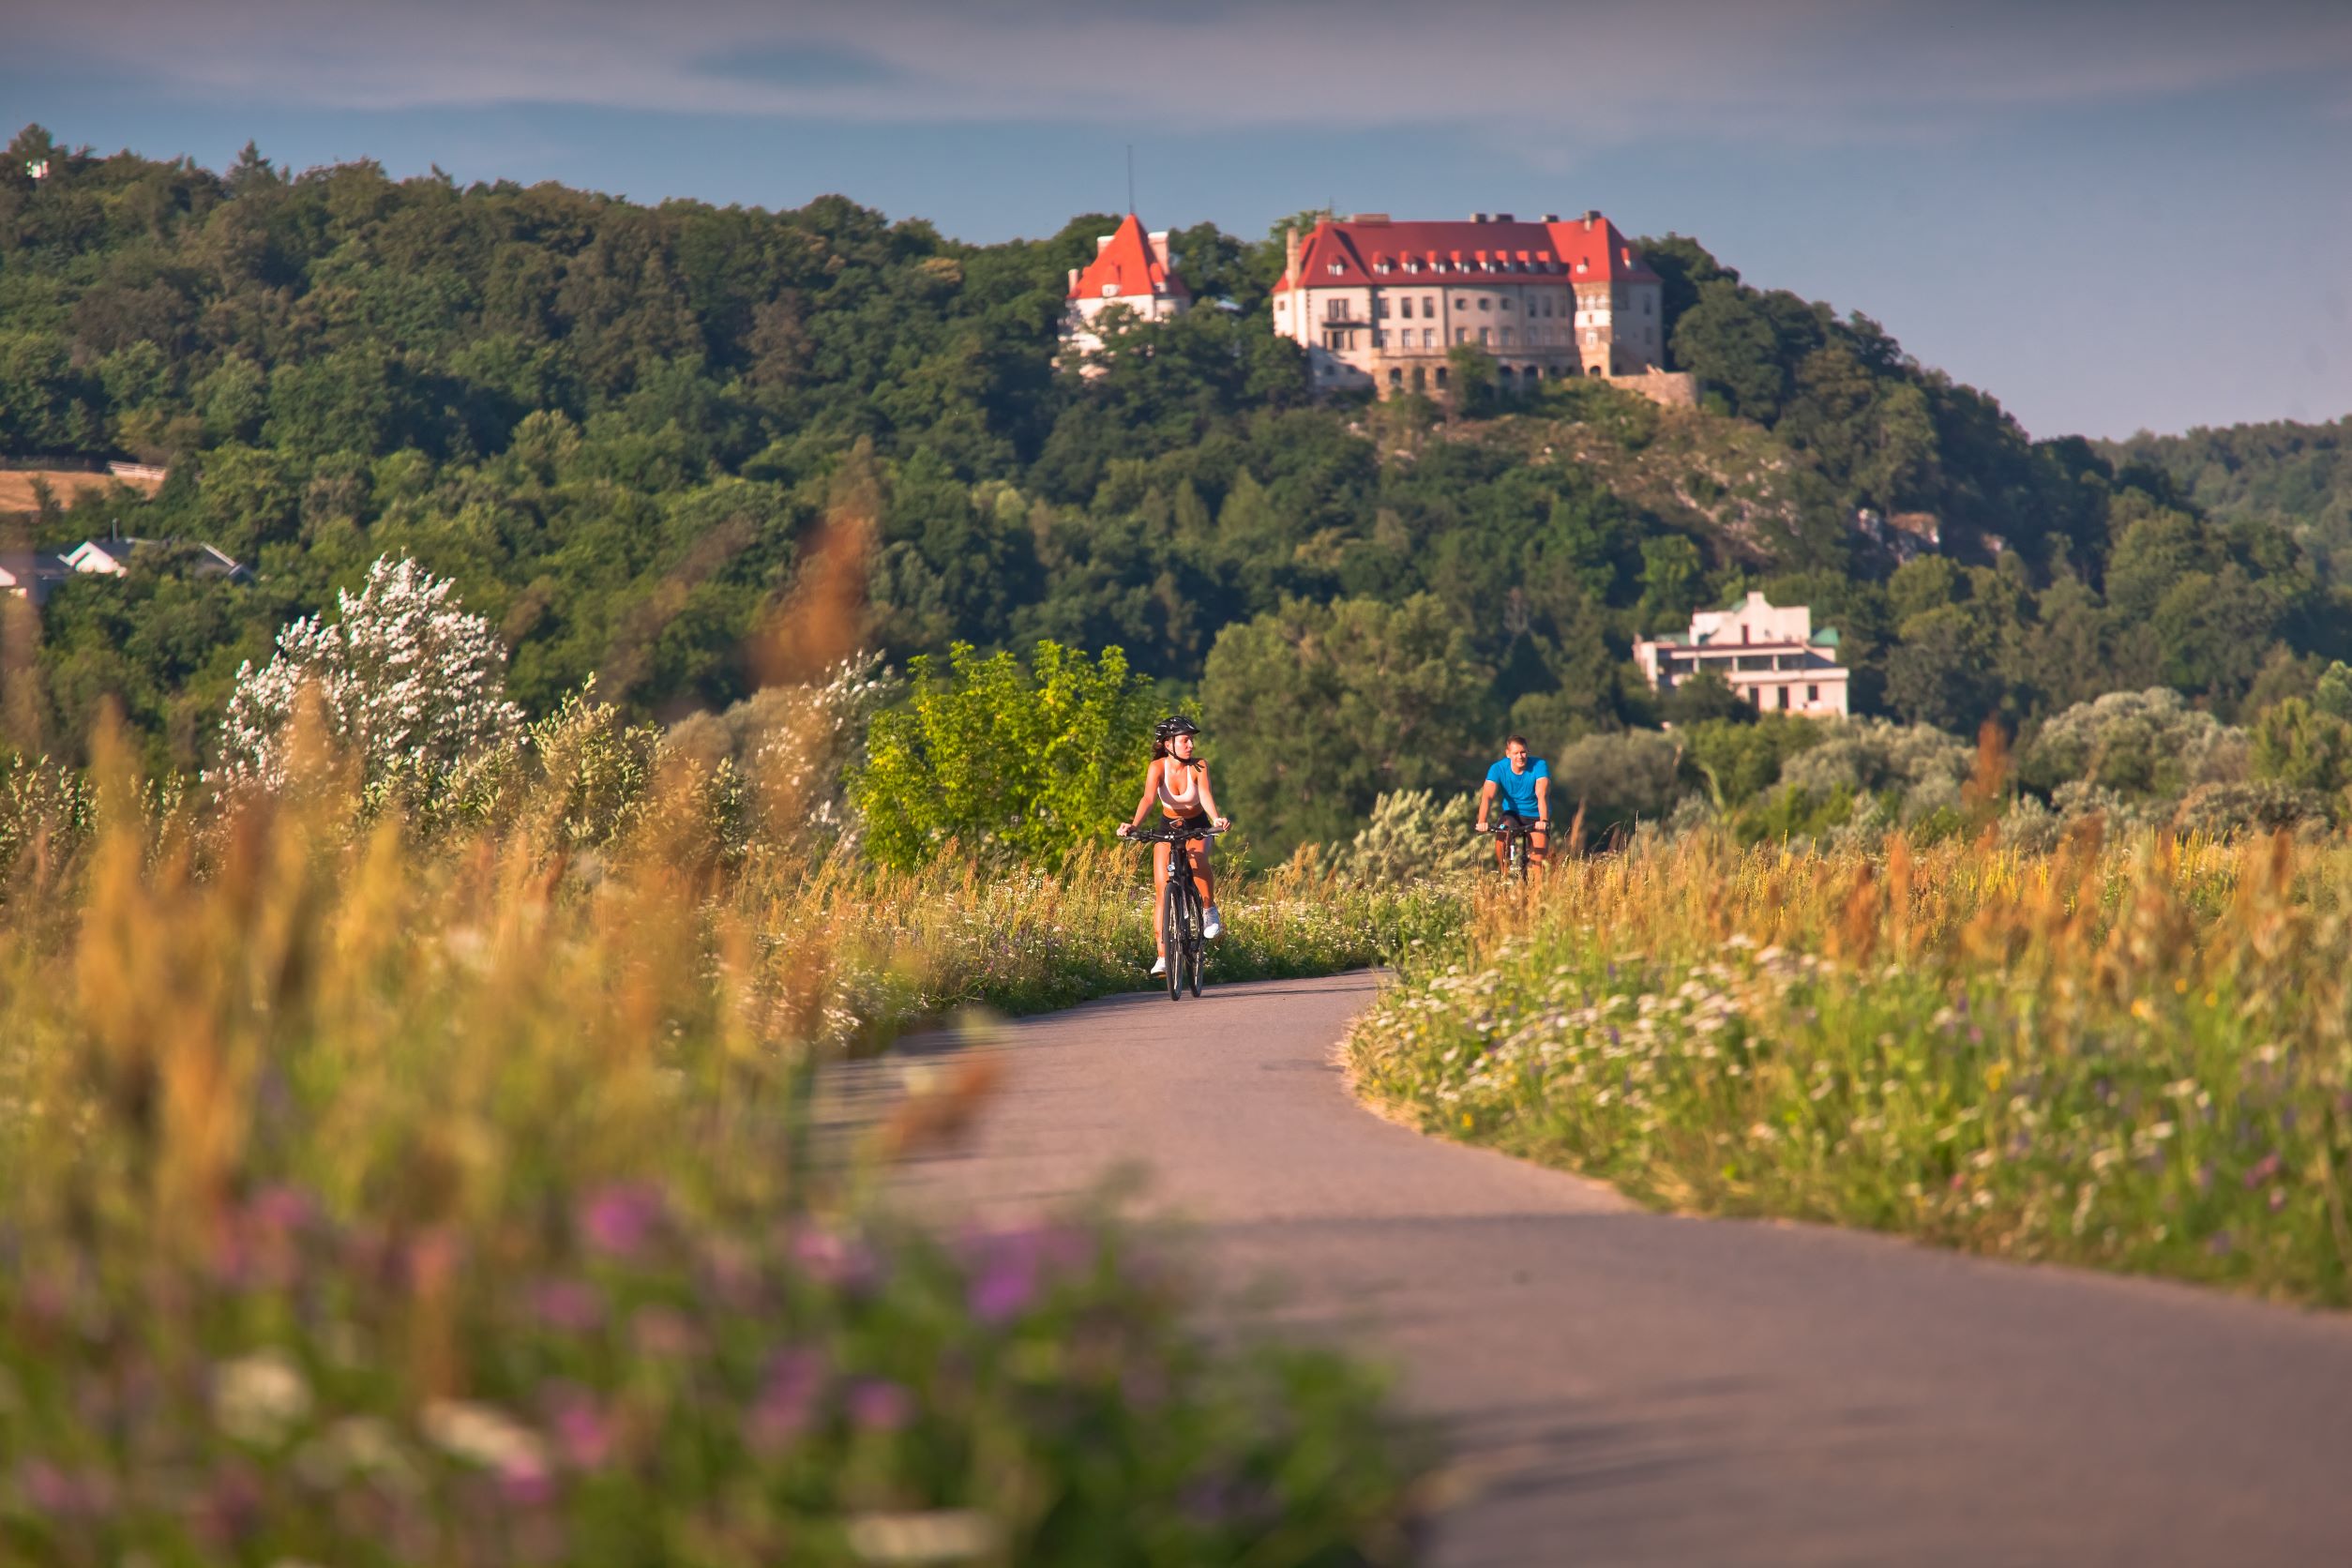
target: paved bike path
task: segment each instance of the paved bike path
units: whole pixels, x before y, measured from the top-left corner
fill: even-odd
[[[2278,1309],[2182,1287],[1976,1259],[1826,1228],[1675,1218],[1641,1213],[1604,1185],[1425,1137],[1375,1118],[1348,1094],[1334,1047],[1377,982],[1363,975],[1215,988],[1201,1001],[1123,997],[1012,1025],[995,1045],[1003,1080],[959,1148],[920,1160],[906,1178],[916,1199],[1020,1214],[1083,1192],[1114,1168],[1142,1166],[1149,1208],[1190,1220],[1219,1282],[1277,1281],[1280,1320],[1343,1337],[1400,1365],[1410,1402],[1441,1421],[1474,1491],[1439,1521],[1436,1560],[1455,1564],[2311,1564],[2352,1562],[2352,1319]]]

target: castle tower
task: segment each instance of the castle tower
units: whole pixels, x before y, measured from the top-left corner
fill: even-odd
[[[1071,268],[1064,315],[1061,329],[1065,363],[1078,363],[1083,373],[1099,373],[1082,363],[1104,346],[1098,326],[1106,311],[1123,310],[1141,321],[1155,322],[1180,315],[1191,305],[1190,292],[1174,271],[1166,230],[1146,234],[1136,215],[1130,213],[1112,234],[1099,236],[1096,258],[1086,268]]]

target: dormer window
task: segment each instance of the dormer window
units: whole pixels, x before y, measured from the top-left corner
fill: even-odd
[[[1102,295],[1107,298],[1118,295],[1120,292],[1120,286],[1114,282],[1108,282],[1101,285]]]
[[[1344,275],[1344,264],[1334,262],[1328,264],[1327,270],[1331,276],[1337,277]]]

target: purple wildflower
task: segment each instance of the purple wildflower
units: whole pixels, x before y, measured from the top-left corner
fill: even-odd
[[[84,1489],[68,1472],[51,1461],[37,1458],[24,1461],[17,1470],[17,1490],[33,1512],[59,1519],[75,1517],[84,1511]]]
[[[885,1432],[900,1430],[912,1420],[915,1412],[915,1402],[911,1393],[902,1385],[883,1380],[863,1380],[849,1390],[845,1404],[852,1423],[862,1430]]]
[[[2274,1150],[2249,1169],[2242,1180],[2244,1187],[2250,1191],[2276,1176],[2282,1167],[2283,1162],[2280,1154]]]
[[[547,1326],[569,1333],[584,1333],[595,1328],[603,1319],[603,1301],[595,1288],[579,1280],[552,1279],[540,1283],[531,1293],[532,1312]]]
[[[309,1195],[290,1185],[273,1184],[260,1189],[247,1203],[244,1215],[249,1222],[267,1232],[292,1234],[310,1229],[320,1218],[320,1207]]]
[[[2208,1243],[2208,1251],[2216,1258],[2228,1256],[2234,1247],[2232,1238],[2229,1230],[2223,1230],[2214,1234]]]
[[[589,1392],[576,1384],[557,1383],[542,1394],[542,1403],[550,1411],[549,1425],[554,1450],[572,1469],[586,1471],[601,1470],[610,1460],[616,1445],[616,1429]]]
[[[671,1358],[687,1356],[700,1345],[701,1337],[694,1325],[680,1312],[665,1306],[652,1306],[639,1310],[631,1319],[631,1334],[639,1349],[647,1356]]]
[[[596,1190],[581,1204],[578,1218],[580,1230],[592,1247],[614,1258],[627,1259],[636,1256],[648,1243],[666,1216],[666,1204],[659,1189],[646,1183],[615,1183]]]
[[[534,1508],[543,1507],[554,1500],[556,1490],[554,1478],[544,1459],[535,1454],[517,1455],[501,1466],[498,1474],[499,1491],[505,1500],[520,1507]]]
[[[809,1426],[823,1381],[824,1364],[816,1353],[802,1349],[777,1351],[765,1370],[761,1390],[745,1420],[745,1440],[757,1454],[773,1455],[786,1447]]]
[[[846,1235],[813,1222],[796,1229],[790,1244],[791,1256],[806,1274],[821,1284],[857,1290],[872,1283],[877,1271],[872,1252],[860,1238]]]

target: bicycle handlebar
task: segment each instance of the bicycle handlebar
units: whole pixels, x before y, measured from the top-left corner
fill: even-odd
[[[1489,834],[1499,836],[1515,834],[1526,836],[1537,831],[1549,831],[1548,822],[1511,823],[1500,822],[1489,825],[1473,826],[1473,834]]]
[[[1212,838],[1230,830],[1224,828],[1187,825],[1170,828],[1134,828],[1123,836],[1127,841],[1151,843],[1163,842],[1175,843],[1199,838]]]

